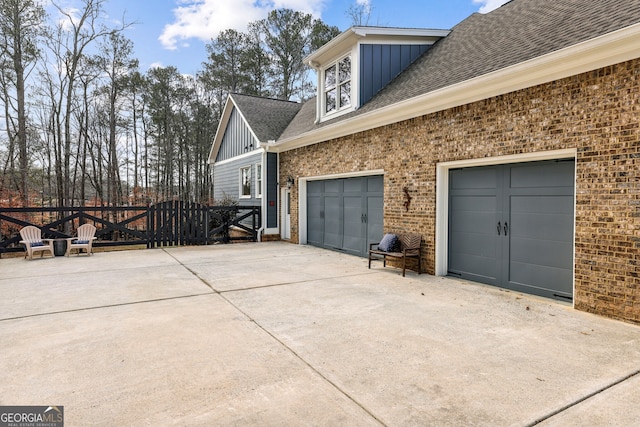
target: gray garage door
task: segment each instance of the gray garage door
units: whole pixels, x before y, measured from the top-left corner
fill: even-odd
[[[573,299],[573,289],[574,159],[564,160],[450,170],[449,239],[449,274],[476,281],[524,292],[561,299]]]
[[[307,242],[312,245],[330,249],[343,251],[354,255],[367,256],[368,243],[378,242],[382,236],[383,230],[383,176],[378,176],[350,178],[318,181],[308,181],[307,186]]]

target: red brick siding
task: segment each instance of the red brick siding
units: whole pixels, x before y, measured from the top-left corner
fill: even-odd
[[[435,270],[436,164],[441,162],[564,149],[577,149],[575,265],[575,308],[633,322],[640,322],[640,59],[624,63],[372,130],[283,153],[280,157],[280,181],[284,183],[287,176],[303,177],[385,169],[385,198],[384,217],[385,229],[417,232],[424,236],[423,265],[431,275]],[[297,191],[292,191],[292,241],[298,241]],[[413,197],[409,211],[405,211],[403,189],[406,185]]]

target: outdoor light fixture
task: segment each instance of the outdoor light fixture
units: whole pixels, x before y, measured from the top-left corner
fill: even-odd
[[[287,182],[287,188],[289,188],[289,189],[293,187],[295,182],[293,177],[289,176],[288,175]]]

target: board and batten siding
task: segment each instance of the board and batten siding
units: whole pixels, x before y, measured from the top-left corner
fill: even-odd
[[[393,45],[371,44],[363,44],[360,48],[360,96],[359,105],[363,105],[367,102],[385,86],[419,57],[429,49],[432,45]]]
[[[266,193],[267,201],[266,208],[267,222],[266,226],[269,228],[278,228],[278,195],[279,191],[278,180],[278,155],[274,153],[267,153],[266,168]]]
[[[252,151],[258,146],[258,142],[238,111],[235,107],[232,111],[218,152],[216,158],[216,162],[220,162]]]
[[[213,170],[214,180],[214,200],[221,200],[226,195],[238,200],[241,205],[261,205],[261,199],[256,197],[257,192],[255,186],[256,164],[260,164],[262,160],[262,151],[256,151],[255,154],[226,162],[222,164],[214,164]],[[240,172],[241,168],[247,167],[251,166],[251,198],[240,198]]]

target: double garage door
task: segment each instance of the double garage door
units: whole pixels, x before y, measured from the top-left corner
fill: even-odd
[[[307,243],[316,246],[348,253],[360,256],[367,256],[369,243],[380,241],[383,231],[383,179],[381,175],[374,176],[312,181],[307,182]]]
[[[575,167],[574,160],[564,160],[458,169],[450,170],[448,268],[450,275],[510,289],[560,299],[571,300],[573,295],[574,175]]]

